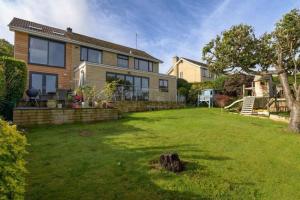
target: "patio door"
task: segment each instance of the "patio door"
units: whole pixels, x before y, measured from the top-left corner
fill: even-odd
[[[55,93],[57,88],[58,76],[57,74],[40,73],[32,72],[30,74],[30,88],[33,88],[39,90],[41,95],[42,94]]]

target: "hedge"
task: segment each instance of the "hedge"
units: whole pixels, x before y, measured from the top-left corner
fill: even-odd
[[[24,93],[26,87],[27,77],[27,67],[24,61],[16,60],[13,58],[5,57],[1,57],[0,60],[0,67],[2,68],[4,75],[5,95],[4,99],[0,105],[0,111],[4,118],[8,120],[12,120],[12,111],[14,107],[19,101],[22,97]]]
[[[24,156],[26,152],[25,148],[27,144],[26,137],[17,130],[15,125],[11,126],[5,121],[0,119],[0,195],[0,199],[24,199],[25,185],[25,180],[24,176],[26,172]]]

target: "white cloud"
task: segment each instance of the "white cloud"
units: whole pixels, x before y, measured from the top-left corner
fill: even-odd
[[[152,2],[148,1],[136,1],[137,9],[152,9],[147,13],[142,13],[138,14],[129,7],[119,12],[109,10],[105,5],[116,6],[109,1],[85,0],[53,0],[49,1],[43,0],[0,0],[0,38],[4,38],[13,43],[13,33],[9,31],[7,25],[13,17],[17,17],[64,29],[68,26],[72,27],[75,32],[84,34],[128,46],[135,47],[135,33],[139,32],[138,47],[146,51],[165,62],[161,66],[161,72],[166,72],[171,64],[171,58],[176,55],[197,60],[201,60],[201,50],[204,45],[222,31],[227,28],[235,24],[242,23],[248,23],[254,26],[258,33],[271,30],[274,24],[283,13],[294,7],[300,6],[299,3],[287,3],[279,0],[271,3],[266,0],[247,0],[243,1],[235,0],[226,0],[218,4],[212,9],[207,11],[207,15],[199,12],[200,8],[194,5],[179,1],[179,6],[183,6],[184,10],[189,12],[189,19],[181,20],[180,15],[173,16],[174,12],[168,10],[168,6],[159,1]],[[144,35],[149,33],[142,29],[143,25],[152,26],[157,35],[145,37]],[[153,17],[152,10],[157,10],[156,19],[161,19],[161,21],[155,21],[150,24],[147,20]],[[186,22],[188,26],[182,28]],[[275,8],[277,12],[272,12]],[[266,7],[270,9],[263,9]]]
[[[4,38],[13,43],[13,33],[9,31],[7,26],[13,17],[17,17],[36,22],[64,29],[68,26],[72,27],[75,32],[97,37],[102,39],[124,44],[127,45],[134,43],[134,35],[135,31],[127,31],[130,30],[123,27],[127,24],[121,24],[121,21],[117,15],[109,14],[103,10],[101,10],[101,7],[97,7],[97,12],[93,12],[94,6],[97,2],[85,0],[53,0],[49,1],[41,0],[18,0],[14,1],[0,0],[0,38]],[[127,38],[133,37],[130,41]]]

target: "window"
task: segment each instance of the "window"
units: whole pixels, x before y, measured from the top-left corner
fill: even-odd
[[[116,80],[119,80],[119,84],[120,83],[118,87],[116,96],[120,99],[126,98],[124,99],[129,100],[149,100],[149,78],[143,77],[133,76],[129,75],[112,73],[108,72],[106,75],[106,81],[109,82]]]
[[[55,93],[57,88],[57,77],[59,77],[55,74],[50,74],[38,73],[32,72],[30,76],[30,88],[33,88],[39,90],[41,94]]]
[[[86,61],[94,63],[99,63],[97,64],[101,63],[102,59],[102,52],[98,50],[90,48],[82,47],[81,48],[81,53],[80,57],[81,61]]]
[[[211,75],[208,69],[202,68],[202,76],[205,77],[211,78]]]
[[[84,77],[85,79],[84,75],[85,76],[83,69],[80,73],[80,75],[79,86],[83,86],[85,82]]]
[[[183,78],[183,72],[180,72],[179,78]]]
[[[59,42],[57,42],[50,40],[34,37],[30,37],[29,48],[29,63],[32,64],[38,64],[51,66],[58,67],[65,67],[65,43]]]
[[[168,92],[168,80],[166,80],[160,79],[159,82],[159,90],[162,92]]]
[[[139,59],[135,58],[135,69],[145,71],[152,72],[153,70],[153,63],[150,61]]]
[[[129,64],[129,57],[127,56],[121,55],[117,55],[117,65],[120,67],[128,68]]]

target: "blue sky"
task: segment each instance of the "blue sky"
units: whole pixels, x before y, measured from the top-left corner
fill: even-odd
[[[186,57],[197,60],[201,60],[201,50],[203,46],[223,30],[235,24],[244,23],[254,26],[256,33],[260,34],[273,29],[274,25],[281,17],[285,13],[294,8],[300,8],[300,0],[197,0],[104,0],[54,0],[50,1],[40,0],[0,0],[0,38],[4,38],[13,43],[13,33],[9,31],[7,25],[14,16],[65,29],[68,25],[72,27],[73,31],[128,46],[135,47],[135,35],[138,34],[138,48],[146,51],[158,58],[164,61],[159,72],[165,73],[171,65],[171,58],[176,55],[182,57]]]

